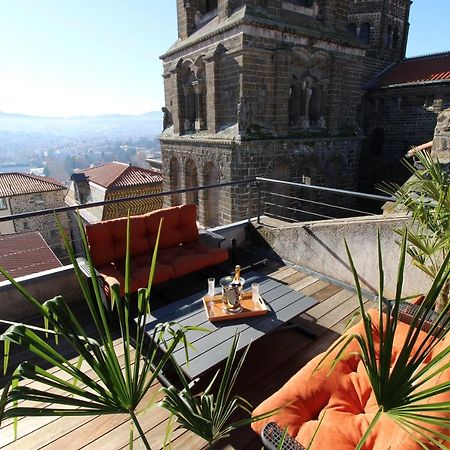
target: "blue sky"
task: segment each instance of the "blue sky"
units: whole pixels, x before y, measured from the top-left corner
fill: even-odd
[[[163,104],[162,64],[158,57],[167,50],[177,37],[175,0],[0,0],[0,111],[49,116],[94,115],[108,113],[137,114],[160,109]],[[412,6],[410,36],[407,56],[450,50],[450,44],[446,35],[450,13],[450,0],[415,0]]]

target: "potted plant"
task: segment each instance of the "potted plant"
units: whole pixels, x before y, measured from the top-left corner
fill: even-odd
[[[411,216],[413,223],[407,232],[407,252],[412,258],[414,264],[431,278],[435,278],[443,262],[450,251],[450,174],[443,169],[438,161],[434,161],[430,154],[425,151],[417,152],[418,168],[405,159],[404,163],[413,176],[402,186],[392,183],[386,183],[381,186],[381,190],[394,196],[396,200],[396,206],[406,209]],[[450,279],[446,279],[444,283],[439,297],[436,303],[436,310],[440,311],[449,303]],[[396,230],[400,235],[403,230]]]
[[[79,268],[73,249],[62,227],[58,225],[98,335],[97,339],[89,337],[61,295],[42,304],[0,266],[0,271],[41,314],[45,322],[45,327],[39,328],[21,324],[12,325],[0,336],[5,348],[5,373],[11,344],[18,345],[39,356],[52,366],[58,367],[64,376],[56,375],[35,364],[24,362],[16,368],[0,399],[0,424],[3,419],[37,415],[60,416],[73,416],[119,414],[127,414],[140,435],[145,448],[150,449],[150,445],[139,423],[137,411],[153,383],[179,344],[184,345],[188,357],[187,331],[192,330],[202,331],[202,328],[186,327],[173,322],[159,324],[155,329],[151,340],[145,339],[145,316],[150,310],[150,295],[162,222],[159,227],[158,236],[153,255],[149,255],[150,270],[147,288],[139,290],[137,298],[137,317],[135,330],[131,328],[130,261],[129,253],[130,233],[130,224],[128,220],[127,229],[127,247],[125,269],[125,296],[121,298],[118,285],[112,285],[111,300],[122,338],[124,364],[123,368],[115,351],[111,328],[101,296],[97,276],[92,277],[93,291]],[[224,420],[219,424],[211,418],[215,414],[205,408],[199,413],[202,418],[203,429],[213,428],[214,443],[233,429],[257,419],[249,417],[237,423],[230,423],[229,416],[221,416]],[[65,340],[79,355],[76,365],[47,343],[45,335]],[[219,392],[228,392],[226,398],[221,396],[220,404],[228,411],[241,407],[241,401],[229,396],[229,386],[233,384],[234,375],[231,380],[227,379],[221,385]],[[78,224],[91,273],[95,273],[81,220],[78,216]],[[180,416],[185,413],[180,404],[169,407],[170,399],[162,403],[173,413]],[[235,338],[227,364],[227,369],[235,361],[238,336]],[[80,368],[83,362],[87,362],[94,374],[90,377]],[[39,381],[39,388],[24,385],[23,381]],[[165,346],[165,351],[162,357],[158,351],[159,346]],[[164,390],[169,398],[173,389]],[[199,433],[199,428],[191,428],[195,432]],[[21,401],[27,401],[27,406],[22,405]],[[130,446],[134,440],[130,435]],[[242,358],[237,369],[243,364]],[[201,418],[196,416],[193,421]]]

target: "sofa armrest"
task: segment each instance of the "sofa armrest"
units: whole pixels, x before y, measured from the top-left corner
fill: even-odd
[[[299,443],[291,436],[274,422],[268,422],[264,427],[261,435],[261,439],[265,447],[269,450],[305,450],[305,447]]]
[[[220,248],[222,243],[227,239],[223,236],[217,233],[207,230],[202,230],[199,234],[199,242],[207,246]]]

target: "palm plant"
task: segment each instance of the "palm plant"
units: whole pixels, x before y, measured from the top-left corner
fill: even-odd
[[[220,372],[217,372],[204,392],[198,395],[193,394],[193,386],[188,381],[178,365],[175,365],[182,387],[181,391],[172,386],[163,389],[165,396],[160,404],[171,413],[171,417],[176,419],[180,427],[191,431],[204,439],[211,448],[219,441],[229,436],[232,431],[240,427],[271,416],[280,411],[277,409],[258,416],[251,417],[252,406],[244,399],[237,395],[232,396],[232,391],[247,354],[250,347],[246,347],[241,357],[237,361],[237,352],[240,336],[236,333],[216,392],[213,391]],[[248,413],[248,417],[241,420],[232,421],[233,416],[240,410]]]
[[[377,412],[358,445],[357,450],[361,449],[377,422],[384,414],[405,430],[423,449],[428,449],[431,442],[432,448],[448,449],[446,443],[450,442],[450,401],[439,398],[443,393],[450,399],[450,381],[441,381],[440,376],[446,371],[450,371],[450,347],[436,347],[444,339],[450,328],[450,306],[448,302],[426,334],[422,331],[428,315],[432,312],[434,304],[450,274],[450,254],[446,255],[429,291],[410,323],[405,343],[395,360],[393,352],[395,335],[399,325],[399,313],[402,296],[408,231],[402,235],[401,252],[398,270],[396,293],[392,308],[389,314],[383,313],[384,275],[380,239],[378,237],[379,279],[379,343],[375,342],[372,333],[371,316],[365,312],[359,279],[348,246],[346,245],[348,256],[354,277],[359,301],[359,308],[364,326],[364,335],[355,334],[345,335],[331,347],[322,361],[332,352],[337,351],[334,365],[345,355],[345,350],[353,340],[357,341],[365,368],[379,407]]]
[[[157,376],[179,344],[187,345],[185,333],[193,327],[184,327],[174,323],[163,323],[155,328],[151,341],[145,339],[145,316],[150,310],[150,294],[156,259],[161,223],[154,252],[149,257],[151,265],[147,288],[139,290],[137,301],[137,325],[135,331],[130,330],[130,316],[131,298],[129,286],[130,272],[129,244],[130,240],[130,224],[128,220],[127,237],[125,296],[121,298],[118,285],[113,285],[111,294],[112,304],[116,312],[122,338],[124,365],[123,369],[116,353],[107,314],[101,298],[100,287],[97,278],[93,277],[93,294],[79,267],[72,247],[60,224],[58,225],[83,293],[93,322],[98,333],[98,340],[89,337],[63,298],[59,296],[42,304],[0,266],[0,271],[41,314],[45,322],[45,328],[32,327],[22,324],[14,324],[0,336],[5,348],[4,367],[6,371],[11,344],[20,345],[60,370],[59,374],[53,374],[35,364],[24,362],[15,369],[10,383],[5,387],[0,402],[0,419],[39,415],[56,416],[76,416],[126,413],[137,429],[146,448],[150,446],[140,425],[136,412]],[[62,338],[79,354],[78,363],[74,364],[47,343],[42,334],[52,334],[58,339]],[[82,223],[79,217],[78,222],[91,273],[95,273]],[[89,377],[80,367],[84,360],[95,373]],[[41,387],[37,388],[24,385],[22,381],[38,381]],[[165,346],[164,357],[159,357],[158,346]],[[26,406],[21,405],[20,401],[27,401]]]
[[[411,214],[413,222],[413,228],[409,229],[407,235],[408,244],[407,251],[416,266],[434,280],[444,259],[450,251],[450,174],[442,170],[439,161],[434,161],[426,151],[416,153],[421,168],[417,168],[406,159],[404,163],[413,176],[402,186],[392,183],[386,183],[381,186],[381,190],[392,195],[396,198],[396,204],[406,208]],[[437,302],[437,310],[441,310],[449,302],[450,278],[443,285],[440,297]],[[401,234],[401,230],[396,231]]]
[[[41,314],[45,322],[45,328],[33,327],[23,324],[14,324],[0,337],[5,349],[4,372],[7,368],[11,344],[20,345],[60,370],[56,375],[34,364],[24,362],[15,369],[11,381],[6,385],[0,398],[0,422],[7,418],[14,418],[16,431],[17,418],[25,416],[75,416],[117,414],[127,414],[135,426],[146,448],[150,450],[150,445],[139,423],[137,412],[147,400],[150,388],[169,359],[175,367],[185,389],[180,393],[173,387],[163,389],[166,397],[161,404],[178,418],[182,426],[205,438],[211,445],[229,434],[234,429],[269,416],[251,417],[251,405],[240,397],[230,395],[248,350],[247,348],[237,364],[238,334],[233,341],[216,398],[210,393],[218,373],[207,390],[198,397],[193,394],[187,381],[172,355],[180,345],[184,346],[187,361],[189,344],[186,335],[187,331],[208,331],[198,327],[185,327],[173,322],[159,324],[152,333],[151,339],[145,339],[145,316],[150,310],[150,295],[162,222],[159,227],[155,248],[152,256],[147,288],[138,290],[136,327],[134,333],[130,328],[131,297],[130,292],[130,259],[129,255],[130,223],[128,219],[125,270],[125,296],[121,298],[118,284],[111,287],[111,305],[116,312],[122,340],[124,365],[123,369],[116,351],[97,277],[92,277],[93,293],[79,266],[72,247],[62,227],[58,225],[98,334],[98,340],[89,337],[62,297],[57,297],[42,304],[17,282],[0,266],[0,271]],[[63,339],[80,355],[76,364],[68,360],[44,339],[43,334]],[[78,216],[78,223],[91,274],[95,273],[82,223]],[[231,421],[233,413],[240,409],[249,414],[248,418],[235,422]],[[83,362],[88,363],[94,374],[90,376],[80,368]],[[40,382],[40,388],[27,386],[28,381]],[[134,440],[130,434],[130,446]],[[159,348],[164,348],[163,357]],[[156,399],[154,394],[149,403]]]

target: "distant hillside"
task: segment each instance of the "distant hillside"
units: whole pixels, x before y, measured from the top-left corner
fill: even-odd
[[[7,132],[10,137],[17,135],[24,137],[23,135],[31,135],[44,137],[77,138],[81,139],[92,138],[99,138],[118,139],[129,138],[133,139],[141,137],[153,137],[161,132],[162,124],[162,112],[149,112],[142,115],[135,116],[131,115],[106,115],[91,117],[83,117],[57,118],[30,116],[18,114],[12,114],[0,112],[0,132]]]

